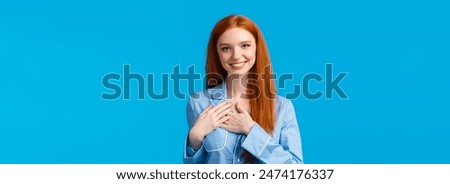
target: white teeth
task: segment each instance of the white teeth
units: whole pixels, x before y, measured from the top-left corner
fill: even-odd
[[[238,63],[230,64],[233,68],[238,69],[242,68],[244,66],[245,62],[242,62]]]

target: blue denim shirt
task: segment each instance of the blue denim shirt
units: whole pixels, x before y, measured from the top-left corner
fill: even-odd
[[[301,146],[301,139],[294,108],[290,100],[278,95],[276,106],[277,117],[273,137],[264,130],[259,124],[255,123],[248,135],[230,132],[220,127],[216,128],[205,137],[199,150],[195,150],[188,145],[188,138],[186,139],[184,151],[184,163],[237,164],[244,163],[243,156],[243,151],[246,150],[258,159],[254,162],[259,164],[266,163],[270,164],[303,163],[303,158]],[[226,86],[222,83],[213,88],[207,89],[199,93],[192,94],[186,108],[187,118],[189,129],[191,129],[200,113],[211,104],[216,105],[227,99]]]

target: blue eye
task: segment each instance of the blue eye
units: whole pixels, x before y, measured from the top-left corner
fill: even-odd
[[[245,48],[252,46],[249,44],[243,44],[242,47]]]

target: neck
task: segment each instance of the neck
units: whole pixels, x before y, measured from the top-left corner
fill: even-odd
[[[246,75],[239,75],[239,77],[228,77],[226,80],[227,94],[228,98],[233,99],[237,99],[241,98],[241,95],[247,93],[247,79]]]

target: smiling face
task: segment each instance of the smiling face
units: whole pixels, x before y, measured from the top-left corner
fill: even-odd
[[[220,36],[217,42],[217,52],[223,68],[227,71],[228,75],[233,74],[237,74],[241,75],[247,73],[252,68],[255,63],[256,57],[256,43],[255,39],[252,34],[244,29],[235,27],[227,30]]]

